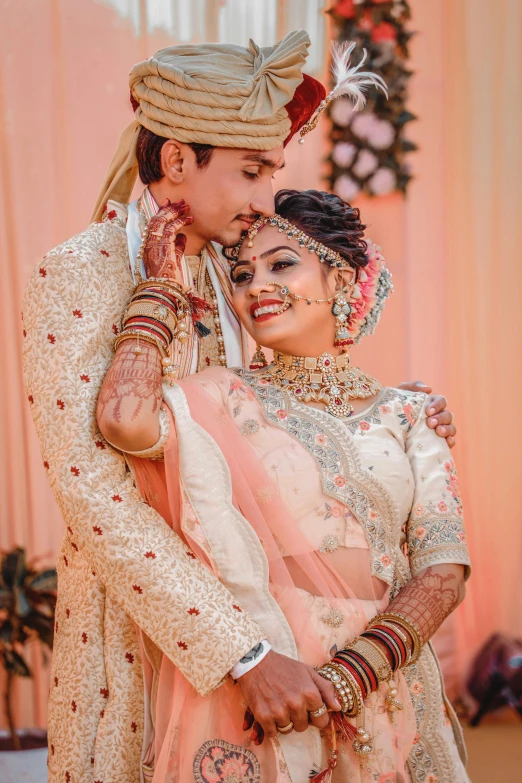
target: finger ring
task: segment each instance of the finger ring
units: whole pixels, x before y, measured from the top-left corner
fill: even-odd
[[[310,711],[309,713],[311,717],[316,718],[320,717],[326,713],[327,711],[327,707],[325,703],[323,701],[323,703],[318,709],[314,711]]]
[[[279,733],[283,734],[287,734],[293,731],[294,725],[292,721],[290,721],[286,726],[282,727],[277,726],[277,729]]]

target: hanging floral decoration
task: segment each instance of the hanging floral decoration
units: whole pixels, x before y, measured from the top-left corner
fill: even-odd
[[[330,107],[332,151],[328,159],[331,168],[329,176],[330,188],[345,201],[351,201],[361,192],[374,196],[384,195],[397,190],[404,194],[411,177],[405,155],[418,147],[404,136],[405,125],[416,118],[406,107],[407,87],[411,72],[406,65],[409,57],[408,45],[413,33],[407,31],[405,26],[411,15],[408,0],[337,0],[329,11],[334,20],[338,42],[357,41],[357,47],[352,56],[352,62],[356,64],[366,48],[367,58],[362,69],[379,74],[387,84],[389,95],[388,101],[380,90],[370,90],[365,109],[355,113],[351,102],[347,96],[334,101]]]

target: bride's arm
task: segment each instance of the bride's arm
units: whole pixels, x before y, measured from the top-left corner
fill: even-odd
[[[160,413],[162,393],[162,370],[160,350],[145,338],[139,341],[135,338],[121,342],[103,382],[97,406],[97,418],[100,431],[110,444],[125,452],[140,452],[155,448],[160,436]],[[187,238],[178,232],[185,225],[189,225],[192,219],[188,214],[188,206],[181,201],[174,204],[164,203],[160,211],[151,219],[143,256],[147,277],[167,279],[174,284],[181,283],[181,259]],[[143,316],[144,311],[137,308],[134,314]],[[170,323],[167,319],[164,328]]]
[[[379,647],[393,669],[409,665],[411,652],[419,653],[422,646],[429,641],[444,621],[463,599],[465,594],[465,581],[469,575],[469,559],[462,519],[462,507],[455,467],[446,441],[426,426],[427,411],[432,403],[427,397],[416,420],[411,422],[409,417],[415,406],[408,404],[409,416],[405,416],[401,426],[410,428],[405,437],[405,449],[411,468],[415,485],[413,502],[407,525],[406,535],[411,577],[386,608],[384,614],[370,622],[368,629],[355,643],[354,652],[363,657],[372,651],[367,641]],[[338,654],[348,667],[352,666],[349,649]],[[407,643],[401,653],[401,638]]]
[[[160,410],[162,395],[162,373],[161,358],[158,348],[148,343],[140,342],[140,353],[135,352],[136,340],[126,340],[119,345],[111,365],[104,379],[98,400],[97,409],[98,425],[102,434],[110,444],[122,451],[135,452],[148,449],[156,444],[160,436]]]
[[[422,644],[428,642],[440,627],[446,618],[455,610],[465,597],[465,569],[463,565],[457,564],[439,564],[427,568],[412,579],[389,605],[386,610],[386,614],[395,614],[411,623],[419,633]],[[384,645],[380,645],[387,655],[388,659],[392,663],[389,651]],[[413,640],[407,630],[405,630],[410,645],[413,645]]]

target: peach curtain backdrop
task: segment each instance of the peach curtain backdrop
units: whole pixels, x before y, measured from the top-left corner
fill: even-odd
[[[448,396],[460,427],[456,455],[463,485],[474,570],[468,598],[446,634],[446,658],[456,682],[475,648],[494,629],[520,634],[522,612],[518,574],[522,553],[522,421],[514,395],[522,384],[522,267],[517,256],[522,243],[520,214],[522,183],[522,107],[519,101],[522,47],[522,4],[517,0],[413,0],[413,70],[411,108],[421,119],[409,128],[421,150],[410,158],[415,177],[406,200],[398,195],[359,202],[371,237],[381,244],[395,276],[396,290],[376,336],[356,350],[355,360],[387,384],[418,376]],[[227,0],[131,0],[0,0],[0,261],[3,281],[0,291],[1,376],[0,397],[0,548],[22,545],[43,564],[52,562],[62,534],[62,523],[46,481],[21,378],[21,298],[29,270],[49,248],[84,228],[121,130],[130,120],[126,74],[133,63],[176,38],[176,19],[172,16],[172,33],[139,23],[157,8],[192,9],[192,36],[216,40],[222,27]],[[288,165],[276,186],[321,187],[321,164],[327,148],[326,122],[302,147],[292,144],[287,151]],[[36,681],[23,683],[18,690],[20,722],[26,725],[44,725],[47,682],[38,651],[33,651]],[[277,36],[295,26],[295,0],[262,0],[275,15]],[[245,36],[252,34],[252,18],[243,20]],[[308,10],[306,27],[318,22]]]

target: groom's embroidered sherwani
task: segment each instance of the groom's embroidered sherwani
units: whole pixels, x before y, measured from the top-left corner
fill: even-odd
[[[92,223],[86,231],[52,250],[31,275],[24,301],[24,369],[27,391],[49,479],[65,521],[66,531],[58,562],[59,586],[49,723],[49,780],[53,783],[138,783],[144,732],[143,683],[135,623],[174,664],[202,696],[211,692],[239,659],[265,636],[220,580],[203,566],[153,509],[142,501],[124,459],[101,437],[96,424],[96,403],[102,380],[114,356],[113,342],[134,287],[134,264],[140,244],[140,222],[156,208],[146,191],[140,203],[127,205],[138,174],[137,145],[147,133],[181,142],[257,151],[279,149],[310,119],[327,93],[318,81],[302,73],[310,40],[305,31],[294,31],[273,47],[258,48],[251,40],[248,48],[223,44],[184,45],[165,49],[131,69],[130,83],[135,119],[124,131],[99,198]],[[200,258],[183,258],[181,282],[216,303],[229,366],[240,365],[244,355],[241,330],[229,303],[228,278],[221,258],[215,247],[207,246]],[[180,375],[187,375],[218,360],[223,348],[215,329],[200,345],[194,336],[180,358]],[[163,414],[158,451],[167,437],[168,418]],[[212,317],[203,316],[204,325],[213,328]]]
[[[24,361],[25,383],[49,479],[67,526],[58,560],[59,588],[49,716],[49,780],[137,783],[143,731],[143,694],[142,671],[134,622],[175,663],[199,693],[206,694],[216,687],[236,661],[265,636],[220,581],[202,566],[154,510],[142,501],[123,458],[106,443],[96,427],[95,407],[101,383],[113,357],[113,342],[133,287],[126,229],[126,208],[111,202],[103,220],[50,252],[34,271],[27,287],[24,304]],[[197,257],[187,261],[188,273],[205,282],[201,294],[211,295],[209,270],[197,268]],[[218,354],[215,333],[204,339],[195,366]]]

